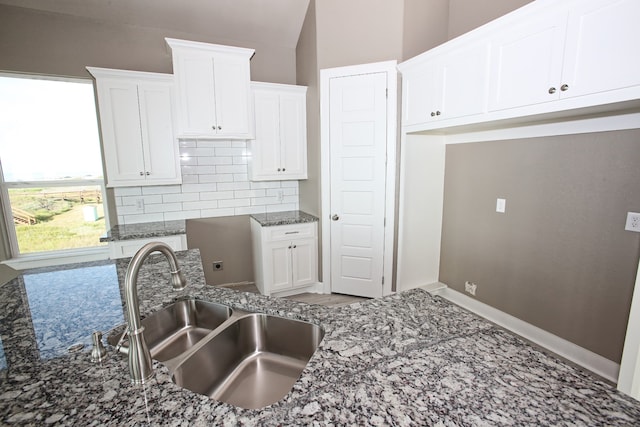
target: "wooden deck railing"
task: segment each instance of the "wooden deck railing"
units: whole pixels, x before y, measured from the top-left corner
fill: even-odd
[[[16,208],[12,208],[12,213],[13,219],[15,224],[24,225],[31,225],[36,224],[37,221],[35,216],[26,211]]]

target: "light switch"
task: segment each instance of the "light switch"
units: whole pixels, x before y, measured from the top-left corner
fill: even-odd
[[[498,198],[496,204],[496,212],[501,213],[505,213],[506,207],[506,199]]]

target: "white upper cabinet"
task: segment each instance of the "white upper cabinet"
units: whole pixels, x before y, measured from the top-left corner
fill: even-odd
[[[563,43],[568,8],[564,7],[564,12],[548,16],[540,16],[499,32],[492,38],[491,45],[490,91],[489,110],[493,111],[547,102],[558,99],[560,91],[561,70],[564,47]]]
[[[403,73],[403,125],[412,125],[440,120],[454,119],[484,113],[486,108],[487,82],[489,51],[486,43],[462,47],[446,53],[424,58],[402,69]]]
[[[96,80],[99,111],[108,187],[180,184],[181,179],[178,144],[173,132],[173,76],[161,74],[86,67]]]
[[[561,93],[561,97],[574,97],[640,86],[640,53],[637,46],[640,41],[640,0],[580,0],[572,6],[568,21],[561,84],[568,87]]]
[[[166,38],[166,42],[172,49],[177,101],[178,138],[206,138],[249,139],[253,137],[251,104],[250,99],[250,59],[255,50],[187,41]]]
[[[249,167],[249,178],[254,181],[277,180],[295,180],[307,178],[306,121],[306,87],[300,86],[252,82],[253,104],[255,115],[255,139],[250,142],[251,157]]]
[[[403,125],[408,132],[412,132],[467,125],[507,119],[512,121],[541,119],[575,110],[576,114],[625,108],[626,102],[640,100],[640,59],[636,45],[640,37],[640,0],[537,0],[513,12],[399,65],[403,78]]]

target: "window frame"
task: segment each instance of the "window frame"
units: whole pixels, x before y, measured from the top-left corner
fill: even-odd
[[[0,207],[3,213],[4,219],[0,224],[8,238],[9,254],[7,254],[10,258],[1,262],[14,268],[19,269],[58,265],[73,262],[78,262],[104,260],[109,258],[108,246],[102,246],[46,251],[21,254],[19,249],[16,230],[14,225],[9,194],[9,189],[22,188],[87,186],[98,186],[101,191],[105,222],[105,235],[111,227],[108,213],[109,207],[104,175],[104,162],[102,158],[102,144],[95,89],[92,79],[13,73],[0,72],[0,76],[5,77],[80,83],[91,85],[94,95],[94,106],[98,128],[98,142],[100,150],[103,177],[99,179],[77,179],[53,180],[5,181],[0,158]]]

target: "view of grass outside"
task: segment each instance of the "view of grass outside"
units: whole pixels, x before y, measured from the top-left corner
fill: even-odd
[[[79,187],[21,188],[8,190],[20,253],[24,254],[37,252],[92,247],[105,245],[98,240],[105,232],[105,222],[103,205],[101,201],[101,190],[99,186]]]
[[[102,195],[103,173],[93,84],[91,80],[29,75],[0,74],[0,202],[6,213],[6,227],[10,237],[12,257],[29,254],[37,254],[55,258],[57,252],[74,249],[91,248],[103,245],[98,239],[106,232]]]

